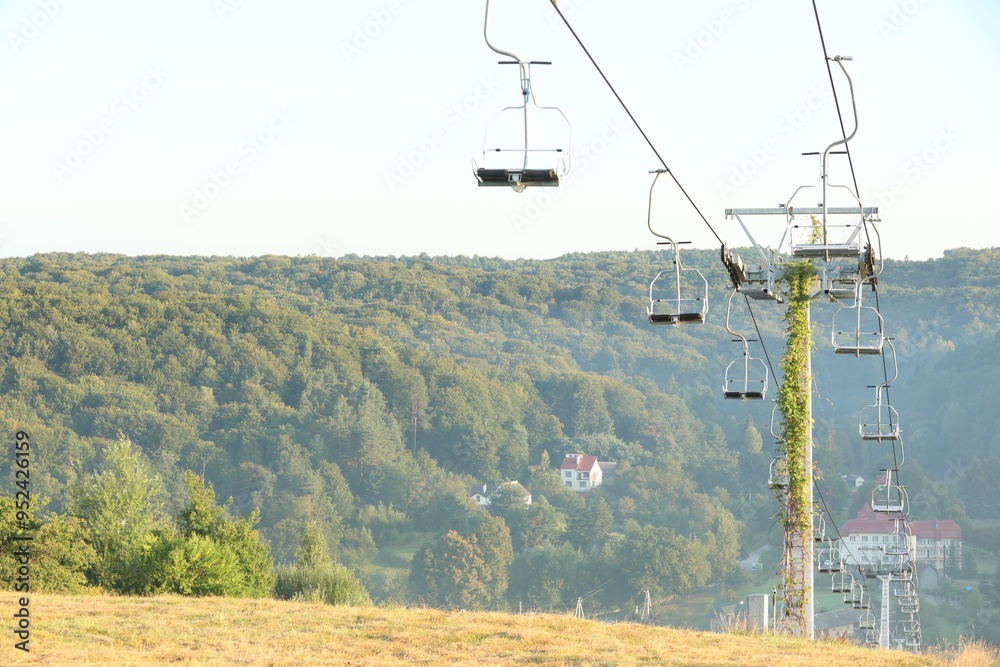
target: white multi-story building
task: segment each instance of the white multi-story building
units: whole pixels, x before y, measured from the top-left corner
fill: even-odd
[[[602,485],[604,480],[603,470],[596,456],[588,456],[577,453],[567,453],[560,467],[560,477],[565,487],[570,488],[576,492],[585,493],[594,488]]]
[[[953,520],[913,520],[908,522],[910,533],[902,536],[897,533],[896,522],[882,515],[877,514],[866,508],[858,517],[850,520],[840,527],[841,539],[838,543],[841,558],[851,564],[885,565],[899,561],[899,547],[906,543],[906,558],[918,566],[927,565],[934,567],[939,573],[951,574],[946,571],[948,567],[961,567],[962,551],[962,530]]]

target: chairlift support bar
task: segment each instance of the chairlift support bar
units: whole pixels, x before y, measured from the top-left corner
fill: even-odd
[[[739,215],[787,215],[791,213],[806,215],[821,215],[825,210],[821,207],[812,208],[796,207],[782,207],[773,208],[735,208],[725,209],[726,216],[731,217]],[[833,215],[845,215],[861,213],[865,218],[878,215],[879,211],[878,207],[832,207],[825,209],[827,213]]]

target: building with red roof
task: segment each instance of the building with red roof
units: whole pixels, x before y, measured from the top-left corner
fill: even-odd
[[[885,555],[887,547],[891,548],[901,539],[897,532],[896,522],[886,516],[874,512],[867,506],[854,518],[849,520],[840,527],[841,540],[838,544],[842,558],[853,564],[876,563],[880,561],[888,562],[891,558]],[[961,528],[953,520],[913,520],[908,522],[910,534],[901,536],[909,546],[908,557],[918,565],[930,565],[940,573],[945,573],[946,566],[960,567],[963,541]]]
[[[566,453],[560,468],[560,477],[565,487],[580,493],[585,493],[596,487],[601,486],[604,481],[604,472],[601,464],[596,456],[589,456],[578,453]]]

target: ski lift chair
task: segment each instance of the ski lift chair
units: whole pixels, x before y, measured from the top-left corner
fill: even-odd
[[[916,597],[916,590],[912,581],[905,581],[902,588],[895,588],[893,591],[893,595],[900,601],[911,599]]]
[[[844,593],[844,603],[853,607],[856,604],[860,604],[862,595],[864,590],[861,584],[854,580],[852,576],[850,589]]]
[[[664,240],[658,245],[669,245],[672,252],[672,264],[670,268],[659,271],[650,284],[647,314],[650,324],[704,323],[708,308],[708,282],[702,273],[696,269],[684,267],[680,257],[680,246],[684,242],[676,242],[670,237],[654,229],[652,225],[652,214],[653,194],[659,178],[666,170],[661,168],[649,171],[655,175],[649,191],[647,213],[647,226],[653,235]]]
[[[874,630],[876,625],[876,619],[873,611],[869,609],[861,616],[859,623],[859,629],[864,630]]]
[[[883,318],[876,308],[862,305],[860,290],[853,305],[842,307],[834,314],[831,340],[835,353],[857,355],[881,355],[885,339]]]
[[[842,594],[849,593],[855,584],[854,578],[852,574],[846,570],[842,569],[842,570],[832,575],[831,580],[831,593]]]
[[[663,324],[704,323],[708,308],[708,284],[703,274],[696,269],[684,267],[681,261],[678,244],[668,239],[672,252],[672,264],[670,268],[659,271],[650,284],[647,314],[650,323],[655,325]]]
[[[819,542],[826,540],[826,524],[824,516],[820,513],[816,513],[814,517],[813,528],[813,537],[814,541]]]
[[[891,514],[906,515],[908,510],[907,503],[907,496],[905,487],[898,485],[898,469],[885,469],[880,471],[880,479],[884,479],[884,483],[876,486],[872,492],[871,508],[874,512]]]
[[[524,129],[524,142],[522,146],[512,147],[489,146],[490,128],[513,113],[521,113],[526,129],[529,122],[529,107],[558,113],[570,129],[568,121],[559,109],[552,107],[542,107],[526,102],[524,106],[508,107],[502,110],[488,123],[483,149],[482,166],[474,160],[473,167],[479,187],[510,187],[519,193],[528,187],[558,187],[569,170],[570,165],[568,137],[565,146],[550,148],[536,148],[528,143],[528,130]]]
[[[725,399],[760,400],[765,398],[768,385],[768,370],[763,360],[750,356],[748,349],[748,342],[744,338],[742,342],[743,350],[742,357],[734,360],[726,367],[724,394]]]
[[[859,421],[859,432],[862,439],[868,441],[898,440],[900,432],[898,412],[889,403],[886,395],[888,388],[888,384],[883,384],[876,387],[876,396],[875,403],[867,406],[862,410]]]
[[[896,519],[896,531],[889,536],[889,542],[884,545],[884,553],[888,556],[893,556],[900,557],[900,571],[907,562],[909,562],[909,556],[911,552],[911,531],[904,521]]]
[[[843,568],[843,563],[839,548],[834,545],[832,541],[828,541],[828,546],[817,550],[817,559],[818,563],[817,568],[820,573],[827,574],[842,572]]]
[[[769,488],[774,489],[783,489],[788,487],[789,483],[789,476],[786,458],[783,456],[777,456],[771,461],[769,472]]]
[[[523,101],[520,105],[505,107],[488,123],[483,145],[482,166],[473,159],[473,171],[480,187],[510,187],[519,193],[528,187],[557,187],[570,168],[569,148],[571,144],[572,127],[565,115],[559,108],[538,105],[531,86],[531,65],[550,65],[549,61],[526,61],[512,52],[497,48],[489,39],[490,0],[487,0],[484,27],[484,37],[489,49],[510,59],[499,64],[518,64]],[[535,124],[530,121],[542,114],[552,117],[566,134],[564,142],[552,148],[537,148],[529,139],[529,129]],[[521,145],[496,147],[489,144],[491,137],[490,128],[502,120],[513,122],[518,134],[522,136]]]
[[[871,600],[866,590],[862,589],[860,595],[857,599],[852,606],[854,609],[861,610],[871,610]]]
[[[733,298],[737,292],[734,290],[731,294],[727,308],[726,327],[730,334],[739,337],[732,342],[742,343],[742,355],[728,364],[725,372],[724,395],[725,399],[756,400],[761,400],[765,398],[768,386],[769,373],[767,366],[763,360],[751,356],[749,352],[749,341],[746,337],[732,329],[730,322]]]

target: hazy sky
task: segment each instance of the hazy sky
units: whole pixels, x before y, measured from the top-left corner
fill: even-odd
[[[499,46],[554,65],[534,70],[533,84],[539,103],[559,106],[573,125],[571,181],[559,190],[479,189],[472,173],[472,158],[480,158],[486,125],[497,111],[520,100],[516,69],[499,65],[482,38],[485,1],[369,0],[347,3],[312,0],[5,0],[0,6],[0,91],[0,256],[56,251],[240,255],[449,254],[550,257],[568,252],[656,247],[646,228],[646,196],[657,161],[546,0],[493,0],[492,38]],[[840,132],[810,1],[560,0],[560,5],[682,183],[730,244],[746,245],[745,235],[723,215],[726,207],[776,206],[819,175],[819,158],[800,156],[837,140]],[[881,207],[883,248],[888,257],[934,258],[947,248],[1000,246],[1000,227],[990,209],[1000,150],[1000,4],[993,0],[818,1],[829,54],[851,55],[861,125],[852,149],[863,202]],[[716,241],[664,178],[657,196],[657,224],[677,238],[710,248]],[[754,228],[758,242],[776,246],[782,229],[772,221]],[[562,133],[533,127],[538,148],[557,148]],[[848,124],[852,124],[845,79],[834,70]],[[848,181],[845,160],[833,157],[832,181]]]

